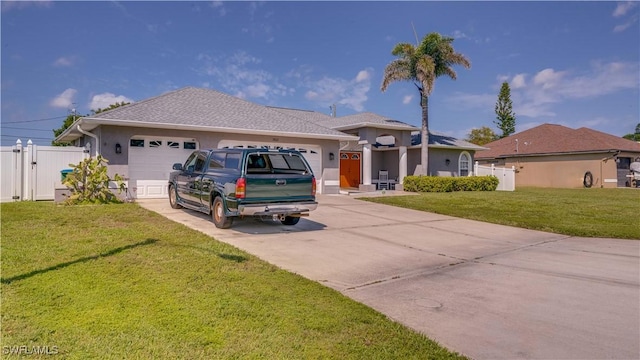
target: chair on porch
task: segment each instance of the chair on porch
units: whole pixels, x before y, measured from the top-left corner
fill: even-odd
[[[383,190],[389,190],[390,182],[389,183],[388,171],[386,170],[380,170],[378,176],[378,189]]]

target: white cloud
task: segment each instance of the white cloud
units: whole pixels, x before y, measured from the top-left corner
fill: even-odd
[[[246,92],[248,97],[257,98],[267,98],[271,89],[271,87],[265,84],[261,83],[256,83],[258,84],[253,84],[246,87]]]
[[[512,89],[517,89],[522,88],[526,86],[526,74],[516,74],[518,75],[514,76],[512,80],[510,85]]]
[[[364,104],[368,99],[367,94],[371,87],[371,75],[372,69],[366,69],[359,72],[354,79],[350,80],[339,78],[335,78],[325,77],[317,81],[307,81],[304,86],[311,88],[305,94],[306,99],[319,103],[323,106],[327,106],[336,103],[341,104],[356,111],[364,111]]]
[[[94,95],[91,100],[88,106],[91,110],[95,110],[108,108],[111,105],[116,103],[125,102],[132,103],[133,100],[123,95],[116,95],[112,93],[106,92],[105,93]]]
[[[213,9],[217,10],[218,14],[222,17],[224,17],[225,16],[227,12],[222,1],[218,1],[216,0],[217,1],[212,1],[210,5]]]
[[[53,1],[47,0],[41,0],[39,1],[1,1],[0,5],[2,12],[9,11],[15,9],[21,9],[33,6],[38,7],[48,8],[53,5]]]
[[[565,74],[562,72],[557,72],[551,68],[547,68],[539,72],[535,75],[533,79],[533,83],[537,85],[541,85],[543,89],[549,89],[555,87]]]
[[[53,66],[58,67],[69,67],[73,65],[74,63],[75,58],[73,57],[59,57],[53,64]]]
[[[587,70],[564,70],[560,71],[550,68],[544,69],[535,74],[531,81],[526,81],[526,74],[522,73],[511,77],[513,109],[517,116],[523,116],[535,118],[543,116],[550,117],[556,116],[555,106],[570,101],[594,98],[622,91],[632,91],[640,88],[640,64],[628,62],[593,62]],[[498,94],[480,94],[456,93],[445,100],[452,108],[461,109],[477,108],[489,113],[493,111]],[[497,80],[501,82],[505,76],[498,76]]]
[[[356,77],[356,82],[361,82],[366,81],[370,79],[370,75],[369,71],[365,70],[361,70]]]
[[[625,30],[630,27],[638,21],[639,16],[637,15],[633,17],[630,20],[623,24],[617,25],[614,27],[613,32],[621,32]]]
[[[411,100],[412,102],[413,96],[414,95],[407,95],[403,97],[402,103],[406,105],[406,104],[410,104]]]
[[[219,56],[214,56],[200,53],[196,59],[204,64],[199,71],[204,75],[216,78],[216,82],[223,90],[242,98],[259,98],[270,99],[275,96],[286,96],[296,91],[289,88],[283,84],[271,73],[263,69],[258,68],[262,60],[243,51],[239,51],[227,57]]]
[[[61,108],[71,108],[73,104],[75,95],[77,94],[77,90],[72,88],[68,88],[60,94],[50,101],[50,106]]]
[[[615,17],[620,17],[625,15],[632,9],[636,6],[637,6],[637,3],[632,1],[627,1],[629,2],[619,2],[612,15]]]

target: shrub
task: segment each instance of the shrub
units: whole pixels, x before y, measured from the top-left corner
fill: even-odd
[[[498,177],[492,176],[457,177],[415,176],[408,176],[404,178],[403,187],[405,191],[420,192],[441,192],[464,191],[495,191],[499,183]]]
[[[107,166],[108,160],[99,155],[94,158],[87,158],[76,165],[68,164],[74,169],[66,177],[62,183],[71,189],[71,194],[65,203],[69,205],[82,204],[96,204],[117,203],[121,202],[113,192],[109,188],[109,183],[113,181],[117,184],[118,194],[125,190],[125,185],[121,176],[116,173],[112,179],[107,175]]]

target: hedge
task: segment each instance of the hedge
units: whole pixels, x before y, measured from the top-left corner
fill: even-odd
[[[403,187],[405,191],[414,192],[442,192],[465,191],[495,191],[499,183],[498,177],[492,176],[455,177],[419,176],[408,176],[404,178]]]

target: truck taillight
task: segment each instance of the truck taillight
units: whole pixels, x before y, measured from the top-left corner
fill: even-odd
[[[246,194],[246,179],[244,178],[239,178],[237,181],[235,195],[237,199],[241,199],[245,198]]]
[[[312,196],[316,196],[316,187],[317,189],[316,181],[315,177],[312,177]]]

